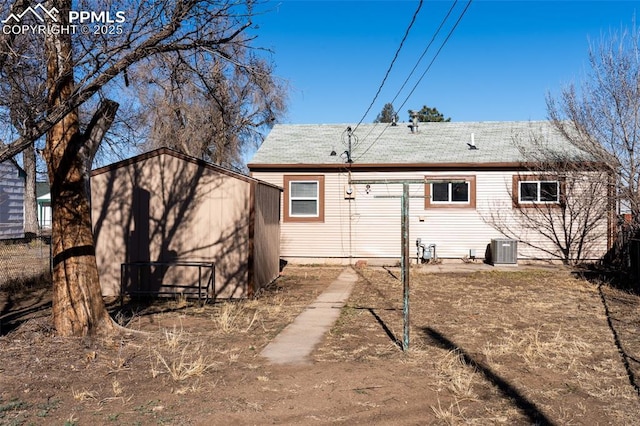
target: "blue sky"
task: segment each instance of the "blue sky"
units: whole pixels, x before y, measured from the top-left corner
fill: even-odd
[[[556,95],[567,84],[582,80],[588,70],[588,51],[590,42],[595,43],[613,31],[632,27],[633,18],[640,6],[640,1],[500,1],[474,0],[456,29],[420,83],[416,84],[466,5],[468,0],[460,0],[404,90],[399,90],[454,2],[426,0],[381,93],[363,122],[372,122],[385,104],[397,96],[394,105],[402,121],[408,120],[407,109],[420,109],[424,105],[435,107],[454,121],[492,121],[537,120],[546,118],[545,96],[549,92]],[[270,2],[260,8],[265,11],[254,20],[259,27],[253,31],[258,37],[254,44],[272,50],[277,75],[288,82],[290,89],[289,111],[283,123],[358,123],[373,99],[418,5],[419,1],[328,1],[284,0]]]

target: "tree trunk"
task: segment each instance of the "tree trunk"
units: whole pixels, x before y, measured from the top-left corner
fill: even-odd
[[[80,152],[85,140],[80,132],[78,114],[75,109],[48,131],[44,154],[48,169],[52,201],[53,307],[54,326],[60,336],[73,336],[112,332],[115,328],[102,299],[94,248],[88,195],[85,189],[86,160]],[[72,48],[70,34],[52,34],[46,36],[48,109],[51,110],[71,97],[74,87]],[[71,7],[71,0],[57,0],[53,4],[61,13],[61,25],[67,25],[65,14]]]
[[[39,235],[39,227],[37,215],[36,173],[36,161],[34,145],[30,144],[23,152],[23,164],[26,175],[26,180],[24,196],[24,228],[25,236],[34,235]]]

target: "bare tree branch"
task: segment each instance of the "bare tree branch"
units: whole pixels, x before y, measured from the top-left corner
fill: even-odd
[[[568,264],[575,264],[603,252],[602,241],[607,238],[610,203],[608,196],[611,171],[607,164],[596,161],[589,161],[591,155],[577,150],[559,150],[551,145],[540,135],[533,132],[513,139],[525,159],[526,171],[514,175],[512,183],[506,185],[512,200],[513,209],[491,208],[483,216],[483,220],[508,238],[515,239],[532,248]],[[526,194],[525,190],[533,191]]]
[[[169,21],[162,26],[159,30],[141,41],[139,45],[123,55],[107,68],[99,72],[92,78],[78,84],[74,93],[50,111],[46,116],[35,123],[18,138],[11,143],[0,148],[0,161],[3,161],[22,151],[28,145],[42,136],[70,112],[74,110],[87,101],[115,77],[131,66],[141,60],[160,53],[185,51],[206,48],[219,51],[221,46],[231,43],[251,25],[250,21],[245,22],[235,28],[229,33],[211,38],[192,38],[198,31],[189,29],[183,34],[178,34],[181,27],[187,25],[190,19],[200,19],[204,16],[202,11],[198,11],[197,15],[189,15],[201,4],[205,5],[209,2],[190,0],[176,0]],[[114,49],[110,56],[114,59],[119,53],[126,52],[131,46],[127,44]],[[100,69],[103,64],[99,63],[95,66]],[[138,40],[133,38],[129,41],[134,42]],[[206,34],[211,37],[218,34]],[[230,6],[224,6],[223,11]],[[92,74],[88,72],[87,77]]]
[[[549,115],[555,127],[565,135],[572,143],[615,171],[617,178],[615,191],[619,208],[628,213],[634,227],[640,229],[640,32],[634,25],[630,30],[611,34],[596,45],[592,45],[589,53],[590,73],[579,89],[572,85],[562,91],[559,99],[547,98]]]

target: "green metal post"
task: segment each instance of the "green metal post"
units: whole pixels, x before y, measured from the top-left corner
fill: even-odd
[[[403,351],[408,351],[410,338],[409,334],[410,314],[409,296],[410,292],[409,287],[409,270],[410,266],[409,245],[409,202],[410,198],[425,198],[422,196],[415,196],[411,197],[409,194],[409,185],[422,185],[441,182],[466,182],[463,180],[458,181],[444,180],[426,180],[425,178],[407,179],[391,179],[369,180],[353,180],[349,177],[349,184],[360,184],[364,185],[369,184],[403,184],[403,190],[401,201],[401,277],[403,288],[403,336],[402,347]],[[377,196],[374,198],[399,198],[393,194],[392,196]]]
[[[408,351],[409,347],[409,324],[410,320],[409,309],[409,231],[409,223],[408,219],[409,213],[409,183],[403,183],[402,205],[401,228],[401,274],[403,286],[403,320],[403,351]]]

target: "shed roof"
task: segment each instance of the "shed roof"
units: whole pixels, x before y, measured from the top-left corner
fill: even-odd
[[[95,176],[101,174],[123,167],[131,165],[147,159],[162,155],[169,155],[183,160],[235,178],[244,181],[257,183],[273,187],[282,190],[282,188],[272,184],[252,177],[197,158],[189,155],[184,154],[166,147],[162,147],[112,164],[92,170],[91,176]]]
[[[400,123],[396,126],[381,123],[359,125],[353,134],[351,156],[355,164],[387,166],[395,164],[477,164],[520,163],[531,161],[526,152],[529,146],[544,150],[548,157],[557,159],[560,154],[566,159],[586,161],[589,157],[575,147],[546,121],[522,121],[518,122],[439,122],[419,123],[417,133],[409,129],[409,123]],[[267,165],[340,165],[346,161],[339,156],[347,149],[348,138],[346,130],[349,124],[284,125],[275,125],[249,164],[251,170]],[[477,149],[468,149],[473,136]],[[540,142],[532,146],[529,141],[533,138]],[[336,156],[329,155],[333,149],[337,152]]]

